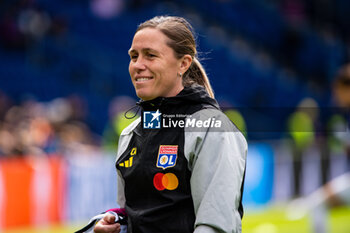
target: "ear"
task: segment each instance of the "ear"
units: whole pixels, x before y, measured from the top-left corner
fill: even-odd
[[[179,70],[180,68],[179,72],[181,72],[183,74],[187,71],[192,63],[192,59],[191,55],[187,54],[183,56],[180,61],[180,65]]]

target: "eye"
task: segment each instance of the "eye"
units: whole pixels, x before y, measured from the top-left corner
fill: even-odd
[[[132,55],[130,55],[130,59],[132,60],[136,60],[138,56],[139,55],[134,54]]]
[[[146,55],[151,58],[156,57],[156,55],[149,53]]]

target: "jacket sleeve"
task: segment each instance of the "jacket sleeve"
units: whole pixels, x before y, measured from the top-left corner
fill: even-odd
[[[241,217],[238,211],[241,199],[241,188],[243,180],[245,168],[247,149],[247,144],[245,138],[227,118],[224,114],[215,110],[208,110],[206,109],[199,112],[195,117],[205,119],[212,116],[212,111],[216,111],[215,119],[222,121],[223,126],[219,129],[209,128],[205,130],[185,130],[185,155],[188,160],[189,169],[192,171],[191,180],[191,189],[196,217],[195,226],[195,233],[228,232],[241,232]]]
[[[118,170],[117,186],[117,190],[118,188],[117,193],[118,197],[117,198],[117,202],[120,207],[121,208],[125,208],[125,203],[126,201],[124,191],[124,180],[121,175],[119,171]]]

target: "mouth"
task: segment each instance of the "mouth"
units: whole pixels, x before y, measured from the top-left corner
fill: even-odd
[[[153,77],[149,77],[141,76],[140,77],[136,77],[135,80],[137,82],[145,82],[150,80],[154,78]]]

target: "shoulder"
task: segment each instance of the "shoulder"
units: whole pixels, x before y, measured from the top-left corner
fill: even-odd
[[[123,130],[119,138],[117,155],[116,160],[117,161],[122,154],[127,148],[128,145],[132,138],[133,132],[140,122],[141,121],[141,117],[140,117],[134,121]]]
[[[196,125],[195,123],[187,125],[191,126],[195,125],[197,127],[189,127],[185,128],[184,148],[184,152],[190,170],[194,170],[198,161],[202,161],[201,164],[217,164],[223,161],[232,164],[238,164],[240,171],[244,171],[245,162],[248,149],[248,144],[244,136],[225,114],[221,111],[217,109],[202,109],[189,116],[189,119],[194,122],[202,121],[203,122],[212,119],[214,124],[205,125],[209,127],[198,127],[205,123]],[[216,126],[217,121],[218,122],[219,127]]]
[[[130,124],[122,131],[121,136],[125,136],[131,134],[133,131],[141,121],[141,117],[138,117],[137,119]]]
[[[236,126],[221,110],[214,108],[205,108],[194,113],[190,116],[194,119],[199,120],[205,121],[203,120],[211,119],[212,121],[220,123],[220,127],[216,130],[213,131],[230,132],[238,132],[241,134],[240,130],[236,127]],[[242,135],[244,138],[243,134]]]
[[[224,141],[229,142],[230,146],[237,145],[245,150],[247,150],[248,145],[246,139],[240,130],[236,126],[221,110],[214,108],[208,108],[197,111],[187,118],[193,121],[199,121],[204,122],[209,120],[213,123],[208,125],[210,127],[198,128],[199,127],[191,128],[186,128],[185,131],[186,136],[185,139],[190,145],[192,141],[196,142],[199,140],[203,143],[205,138],[208,143],[210,141],[224,145]]]

